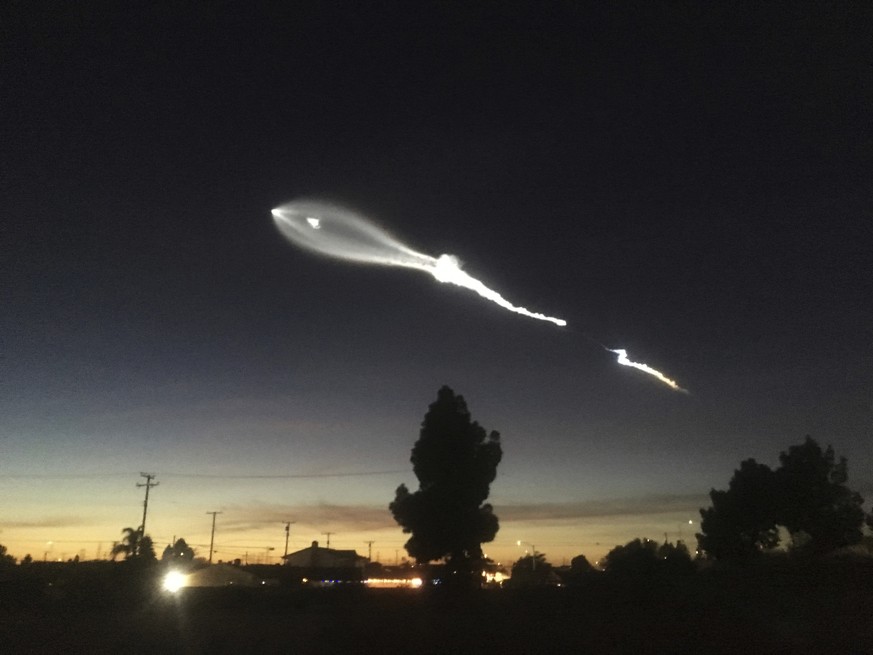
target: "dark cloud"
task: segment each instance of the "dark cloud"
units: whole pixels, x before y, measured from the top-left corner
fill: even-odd
[[[54,516],[40,519],[3,521],[4,528],[10,529],[15,528],[35,529],[42,528],[64,528],[85,526],[94,524],[93,521],[89,521],[76,516]]]
[[[686,512],[695,515],[700,508],[708,505],[708,497],[703,494],[661,495],[645,497],[633,497],[562,503],[538,503],[519,505],[497,505],[495,510],[501,522],[560,521],[570,521],[578,519],[641,516]],[[261,528],[268,523],[281,523],[293,519],[299,526],[316,525],[321,528],[348,532],[390,529],[397,527],[386,506],[325,504],[313,505],[265,505],[228,507],[223,522],[225,528],[244,530]],[[245,518],[232,518],[238,515]]]
[[[225,509],[226,516],[222,522],[226,529],[248,530],[261,528],[267,523],[283,523],[292,519],[298,526],[315,525],[325,530],[360,531],[380,530],[397,527],[386,506],[321,504],[315,505],[279,505],[230,506]],[[233,518],[237,516],[245,518]]]
[[[606,518],[624,516],[647,516],[683,512],[697,513],[698,509],[709,505],[708,497],[703,494],[687,494],[683,495],[663,495],[609,499],[561,503],[537,503],[521,505],[499,505],[494,508],[502,522],[523,521],[559,521],[590,518]]]

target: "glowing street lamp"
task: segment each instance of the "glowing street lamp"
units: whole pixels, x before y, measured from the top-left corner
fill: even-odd
[[[679,536],[679,540],[682,541],[683,539],[682,528],[682,524],[679,524],[678,528]],[[694,522],[693,520],[688,520],[686,524],[691,525],[693,526]],[[692,534],[693,532],[693,528],[692,529]]]

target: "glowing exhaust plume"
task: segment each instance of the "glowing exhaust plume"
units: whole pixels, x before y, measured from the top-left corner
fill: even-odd
[[[652,368],[645,364],[634,362],[628,359],[626,349],[612,349],[606,348],[607,351],[617,354],[618,358],[617,360],[619,364],[635,368],[651,375],[655,377],[676,391],[688,393],[688,391],[680,387],[677,382],[667,377],[660,372]]]
[[[412,250],[366,219],[344,208],[321,202],[301,200],[292,202],[272,210],[274,221],[283,235],[296,245],[321,254],[356,262],[409,268],[427,272],[440,282],[453,284],[470,290],[508,310],[535,319],[551,322],[559,326],[566,326],[566,321],[513,305],[496,292],[462,270],[456,257],[444,254],[437,258]]]

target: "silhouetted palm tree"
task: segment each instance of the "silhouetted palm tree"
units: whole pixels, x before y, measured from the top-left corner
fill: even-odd
[[[124,536],[120,542],[114,543],[111,552],[111,559],[115,560],[119,555],[123,555],[124,559],[127,559],[136,556],[142,541],[142,533],[140,529],[136,529],[127,527],[122,530]]]

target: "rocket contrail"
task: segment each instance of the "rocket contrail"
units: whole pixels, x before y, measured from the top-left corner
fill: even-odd
[[[566,321],[513,305],[500,294],[462,270],[458,260],[454,255],[443,254],[437,258],[415,251],[399,241],[370,221],[350,210],[333,204],[312,200],[297,200],[271,210],[274,222],[283,235],[294,244],[317,253],[353,262],[409,268],[429,273],[439,282],[453,284],[470,290],[511,312],[539,320],[550,322],[562,327],[567,325]],[[655,377],[676,391],[687,393],[678,383],[647,365],[629,360],[625,349],[610,349],[595,341],[607,351],[618,355],[618,364],[635,368]]]
[[[451,255],[444,254],[437,258],[412,250],[366,219],[347,209],[322,202],[301,200],[289,203],[272,210],[274,221],[284,236],[297,245],[315,252],[338,258],[356,262],[409,268],[428,272],[439,282],[453,284],[470,290],[512,312],[565,327],[566,321],[513,305],[499,294],[461,269],[458,259]]]
[[[677,382],[667,377],[663,374],[655,369],[645,364],[631,361],[627,356],[627,351],[624,349],[611,349],[603,347],[608,351],[618,355],[617,361],[619,364],[635,368],[655,377],[676,391],[684,393],[688,393],[688,391],[679,386]]]

